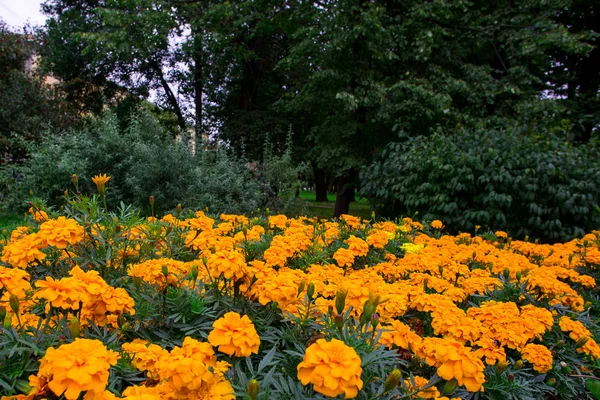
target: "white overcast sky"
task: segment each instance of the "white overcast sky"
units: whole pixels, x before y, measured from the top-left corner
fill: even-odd
[[[41,3],[45,0],[0,0],[0,18],[10,26],[15,29],[23,26],[27,22],[33,25],[44,25],[46,18],[42,13],[40,9],[41,7]]]

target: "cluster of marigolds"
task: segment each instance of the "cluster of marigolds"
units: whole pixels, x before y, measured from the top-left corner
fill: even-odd
[[[153,218],[114,234],[128,239],[115,242],[107,267],[124,270],[126,280],[144,282],[161,290],[166,287],[218,281],[221,286],[265,305],[275,305],[287,315],[299,315],[304,309],[307,292],[314,306],[312,314],[342,312],[357,318],[369,311],[374,327],[382,332],[378,344],[409,354],[436,369],[438,376],[473,392],[484,390],[486,364],[502,371],[510,362],[505,351],[519,351],[523,363],[542,375],[553,368],[553,355],[541,337],[556,325],[573,340],[582,356],[600,359],[600,348],[579,316],[588,306],[576,289],[596,287],[594,279],[584,271],[600,264],[599,231],[564,244],[546,245],[510,240],[504,232],[496,232],[494,241],[467,234],[456,236],[441,235],[442,223],[434,220],[427,228],[432,235],[423,234],[424,226],[409,219],[393,222],[369,222],[347,215],[335,222],[306,218],[289,219],[282,215],[251,219],[241,215],[222,215],[213,219],[200,211],[188,218],[167,215],[159,220]],[[118,329],[120,317],[136,313],[134,301],[126,289],[108,285],[91,263],[81,266],[72,261],[103,226],[84,226],[64,216],[50,218],[43,210],[31,210],[35,224],[18,228],[3,243],[0,269],[1,317],[4,328],[36,329],[40,320],[70,312],[74,341],[46,349],[37,374],[29,378],[30,392],[7,398],[22,399],[46,398],[48,393],[74,400],[83,394],[85,399],[234,399],[234,389],[226,376],[231,366],[220,354],[244,358],[258,353],[261,341],[252,321],[245,315],[228,312],[215,321],[206,342],[187,336],[181,346],[168,350],[138,338],[110,351],[101,341],[83,338],[78,324]],[[361,359],[353,348],[340,340],[321,338],[309,345],[297,370],[297,379],[325,396],[354,398],[363,387]],[[184,244],[198,256],[192,261],[180,261],[165,256],[169,243],[155,239],[155,257],[128,264],[146,239],[150,225],[167,233],[177,229]],[[146,382],[116,394],[106,390],[111,368],[126,354],[135,368],[146,373]],[[520,306],[511,301],[487,301],[472,307],[469,299],[511,285],[525,284],[527,294],[547,302],[548,307]],[[446,399],[427,378],[416,376],[405,380],[403,385],[414,392],[412,397]],[[52,264],[69,265],[62,277],[32,280],[31,269]],[[250,260],[242,249],[251,242],[269,241],[267,250]],[[417,320],[403,318],[409,312],[421,312],[430,315],[429,337]],[[293,262],[318,251],[324,261],[301,268]],[[397,385],[403,375],[396,369],[380,379],[387,385]],[[371,264],[363,262],[369,254],[377,254],[380,261]],[[554,306],[570,309],[570,316],[557,313]]]

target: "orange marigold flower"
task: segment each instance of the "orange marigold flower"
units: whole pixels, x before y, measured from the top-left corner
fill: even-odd
[[[413,387],[412,382],[410,379],[403,380],[409,392],[418,391],[418,393],[412,397],[414,398],[425,399],[439,399],[440,393],[437,388],[433,386],[423,390],[419,390],[429,383],[428,380],[420,376],[415,376],[413,377],[416,387]]]
[[[203,343],[186,336],[181,347],[175,347],[168,356],[162,358],[157,364],[157,368],[160,378],[167,381],[172,393],[174,392],[175,398],[186,398],[201,389],[203,385],[211,382],[214,377],[214,373],[210,370],[217,367],[217,361],[212,346],[208,343]]]
[[[34,298],[41,298],[47,300],[49,304],[54,307],[66,309],[79,309],[79,303],[84,300],[83,295],[85,294],[79,282],[75,278],[69,277],[56,280],[48,275],[45,280],[39,280],[35,282],[35,286],[39,289],[34,294]]]
[[[246,262],[244,256],[240,253],[236,251],[219,251],[209,256],[207,263],[208,268],[211,274],[214,278],[218,278],[222,275],[227,279],[235,281],[243,280],[246,276],[248,274]]]
[[[77,338],[73,343],[63,345],[56,349],[50,347],[42,359],[38,373],[38,377],[47,379],[49,388],[58,396],[64,395],[68,400],[76,400],[83,391],[91,392],[95,395],[102,395],[108,382],[110,366],[116,364],[119,357],[118,353],[107,349],[100,340],[82,339]]]
[[[534,344],[528,344],[521,350],[522,358],[525,360],[530,362],[533,366],[534,370],[540,373],[545,373],[552,369],[552,361],[553,359],[551,351],[546,347],[542,345]]]
[[[346,238],[345,243],[348,244],[348,249],[355,257],[366,256],[369,250],[368,244],[362,239],[353,235],[352,235],[347,239]]]
[[[333,257],[338,265],[341,267],[348,266],[352,266],[355,257],[353,253],[349,250],[345,248],[339,248],[333,255]]]
[[[431,222],[431,226],[432,228],[440,230],[443,229],[444,225],[443,225],[442,221],[438,220],[435,220]]]
[[[12,268],[7,268],[0,265],[0,290],[6,290],[8,294],[15,294],[19,299],[23,299],[25,296],[25,292],[31,289],[31,286],[29,282],[30,278],[29,274],[23,270]]]
[[[146,341],[141,339],[136,339],[132,342],[122,344],[123,351],[129,353],[132,357],[132,363],[134,367],[141,371],[148,371],[149,376],[154,379],[158,378],[158,372],[156,366],[157,361],[169,355],[168,351],[155,344],[150,344]]]
[[[297,366],[298,374],[298,378],[303,385],[313,384],[314,390],[327,396],[334,397],[344,394],[347,399],[353,398],[357,396],[358,392],[363,386],[363,382],[360,377],[362,373],[361,360],[355,350],[340,340],[333,339],[329,342],[324,339],[320,339],[307,348],[302,362]]]
[[[3,249],[1,260],[15,267],[22,268],[26,268],[30,262],[43,260],[46,256],[40,249],[40,241],[37,234],[33,233],[28,235],[25,235],[15,241],[9,242]]]
[[[437,367],[437,372],[439,376],[446,380],[457,379],[459,385],[464,385],[467,390],[471,392],[475,392],[479,391],[485,381],[484,370],[484,364],[469,348],[464,346],[460,343],[451,339],[429,338],[423,338],[421,343],[415,344],[414,348],[415,354],[424,359],[428,365]]]
[[[48,216],[46,212],[44,210],[38,209],[36,207],[35,211],[34,208],[30,207],[28,211],[32,217],[33,217],[36,222],[43,222],[47,220],[48,220]]]
[[[508,238],[508,234],[506,232],[502,231],[496,231],[495,234],[498,238],[506,239]]]
[[[235,312],[227,312],[224,316],[213,323],[213,329],[208,336],[208,341],[214,346],[218,346],[218,350],[226,354],[238,357],[249,357],[252,353],[257,354],[260,343],[260,339],[251,320],[246,315],[242,316]]]
[[[111,179],[111,177],[106,175],[107,174],[100,174],[93,177],[92,178],[93,183],[96,185],[97,191],[101,194],[103,194],[105,190],[105,186],[107,182]]]
[[[53,246],[59,249],[65,249],[69,244],[73,245],[82,241],[84,236],[84,230],[82,226],[77,223],[74,219],[68,219],[62,216],[61,216],[56,219],[45,221],[40,227],[38,234],[39,237],[43,246]]]

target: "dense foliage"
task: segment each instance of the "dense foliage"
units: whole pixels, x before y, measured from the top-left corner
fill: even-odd
[[[43,52],[48,68],[70,83],[73,79],[113,81],[140,96],[148,96],[152,88],[161,105],[174,113],[182,130],[192,125],[200,132],[216,133],[237,150],[244,148],[250,161],[261,161],[264,138],[269,134],[273,142],[283,144],[289,123],[295,133],[294,157],[314,164],[315,178],[321,186],[324,173],[337,180],[338,191],[336,213],[348,210],[360,167],[371,162],[377,149],[395,140],[395,133],[401,130],[414,137],[439,132],[450,135],[466,126],[498,129],[514,121],[539,134],[556,130],[573,141],[588,142],[598,124],[599,58],[598,2],[588,0],[550,1],[529,0],[516,3],[509,1],[362,1],[346,0],[296,1],[292,7],[285,1],[236,0],[232,1],[114,0],[46,0],[45,9],[49,15]]]
[[[419,213],[420,219],[440,219],[454,230],[472,230],[477,225],[487,228],[506,230],[518,237],[530,236],[549,241],[564,240],[581,235],[600,224],[600,163],[596,147],[570,146],[555,138],[545,137],[535,140],[519,132],[509,131],[464,131],[452,136],[435,135],[428,137],[409,138],[402,142],[390,144],[377,161],[363,172],[361,190],[384,215]]]
[[[113,176],[113,189],[108,193],[107,202],[113,209],[121,202],[130,203],[149,210],[149,197],[154,195],[156,211],[172,210],[180,203],[185,206],[200,208],[208,207],[216,212],[245,212],[254,210],[262,204],[259,187],[243,161],[221,150],[199,151],[194,155],[183,140],[177,140],[167,132],[148,111],[133,114],[125,130],[114,115],[109,115],[85,128],[71,131],[57,137],[50,136],[38,147],[24,167],[18,170],[23,179],[12,183],[10,198],[14,200],[6,204],[14,207],[17,200],[31,191],[37,196],[53,205],[64,204],[63,194],[74,173],[83,181],[79,189],[84,193],[89,193],[92,188],[86,179],[103,171]]]
[[[30,222],[0,240],[0,386],[5,400],[54,398],[135,399],[278,399],[320,399],[336,397],[367,399],[544,399],[597,399],[600,349],[596,341],[600,303],[595,287],[600,263],[600,231],[566,243],[543,245],[509,239],[505,232],[444,236],[441,220],[424,225],[407,218],[397,223],[365,221],[349,216],[333,221],[272,215],[266,218],[227,214],[213,215],[182,209],[161,218],[142,219],[135,209],[123,206],[113,213],[105,212],[103,198],[114,189],[111,177],[103,175],[92,178],[100,195],[90,197],[71,194],[62,213],[54,214],[37,201],[30,211]]]
[[[44,133],[50,129],[60,130],[77,122],[77,116],[73,113],[72,108],[64,99],[64,94],[59,88],[45,83],[43,77],[38,76],[32,66],[36,61],[35,52],[39,45],[37,37],[28,32],[22,34],[12,33],[0,18],[0,168],[7,164],[21,162],[26,157],[28,147],[41,139]],[[4,182],[5,178],[0,178],[0,191]],[[28,71],[25,67],[28,63],[30,66]]]

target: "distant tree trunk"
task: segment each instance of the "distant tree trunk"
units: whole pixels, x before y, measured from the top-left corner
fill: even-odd
[[[579,81],[580,85],[580,96],[587,101],[583,103],[585,114],[588,115],[593,115],[597,110],[594,105],[593,99],[597,96],[600,86],[600,74],[598,71],[598,67],[600,64],[600,49],[597,47],[590,52],[588,56],[582,60],[580,69],[580,77]],[[587,118],[582,123],[584,130],[581,138],[581,142],[586,143],[591,139],[593,131],[597,123],[597,119]],[[600,39],[597,39],[595,44],[600,46]]]
[[[312,167],[315,184],[316,198],[316,202],[328,202],[327,195],[327,182],[325,172],[322,168],[318,168],[313,162]]]
[[[175,95],[171,89],[165,77],[161,65],[156,61],[152,61],[151,64],[157,76],[166,95],[169,104],[172,110],[176,115],[178,122],[179,127],[180,127],[182,132],[186,132],[186,122],[179,104]]]
[[[202,51],[200,43],[196,43],[196,49],[194,55],[194,87],[195,95],[194,99],[195,107],[196,130],[197,134],[203,134],[202,125],[202,115],[203,107],[202,96],[203,90],[202,67]],[[200,42],[200,38],[196,36],[195,41]]]
[[[354,169],[350,169],[347,173],[339,177],[337,184],[337,193],[336,202],[334,208],[334,219],[344,214],[348,214],[349,210],[350,202],[354,196],[354,192],[355,178],[356,173]]]

